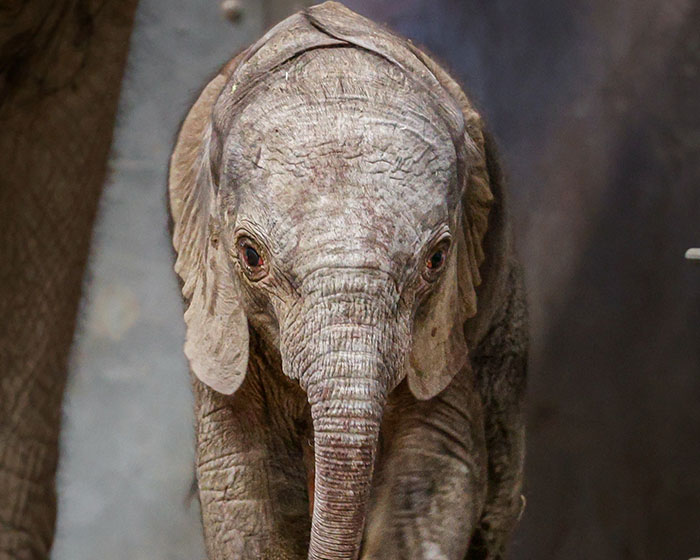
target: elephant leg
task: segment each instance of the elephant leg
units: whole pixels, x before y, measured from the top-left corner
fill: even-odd
[[[365,534],[362,559],[430,559],[463,560],[469,543],[469,537],[478,523],[485,497],[486,479],[486,454],[481,404],[470,373],[466,368],[455,378],[450,386],[438,396],[428,401],[415,401],[404,383],[390,401],[382,428],[383,444],[376,475],[377,479]]]
[[[524,428],[521,415],[504,415],[487,422],[487,438],[493,440],[489,450],[488,470],[490,475],[486,503],[467,556],[467,560],[500,560],[504,558],[510,536],[523,510],[525,503],[521,493],[523,473],[524,445]]]
[[[106,172],[113,127],[136,1],[101,1],[38,0],[14,3],[0,10],[0,146],[2,162],[0,186],[0,559],[48,559],[53,537],[56,505],[55,486],[62,395],[93,223]]]
[[[528,337],[526,327],[527,321],[524,294],[519,272],[515,269],[509,279],[510,297],[500,318],[473,354],[472,361],[485,410],[485,433],[488,452],[488,490],[484,509],[468,555],[468,560],[499,559],[504,557],[510,535],[523,510],[525,502],[521,493],[524,465],[525,443],[525,432],[522,403],[526,380]]]
[[[196,402],[197,434],[196,466],[205,537],[209,558],[218,560],[231,559],[297,560],[306,558],[310,525],[306,474],[303,461],[303,446],[308,436],[308,422],[304,421],[305,399],[269,394],[270,386],[282,381],[268,382],[268,389],[259,383],[255,374],[250,373],[234,396],[226,396],[215,392],[195,379],[194,384]],[[280,411],[287,412],[294,407],[298,413],[283,417]]]
[[[489,478],[486,502],[467,557],[468,560],[499,560],[504,558],[510,536],[523,510],[525,503],[521,493],[524,464],[524,427],[522,415],[514,410],[506,413],[493,414],[486,422],[486,436],[488,444],[488,466]]]

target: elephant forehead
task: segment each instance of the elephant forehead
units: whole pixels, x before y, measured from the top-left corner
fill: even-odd
[[[455,169],[455,156],[451,143],[426,139],[410,120],[379,111],[367,110],[360,113],[339,104],[338,111],[308,110],[302,115],[294,115],[267,130],[263,129],[256,142],[244,157],[254,165],[247,177],[238,177],[243,196],[257,198],[263,203],[273,201],[272,210],[279,206],[287,214],[291,205],[302,208],[307,205],[317,209],[319,202],[324,205],[361,203],[379,210],[382,205],[393,200],[407,199],[418,204],[410,207],[420,210],[427,206],[445,203]],[[390,210],[396,206],[389,204],[386,209]]]
[[[334,113],[321,106],[316,110],[307,110],[301,115],[288,113],[286,119],[274,123],[285,141],[265,141],[275,133],[275,126],[263,127],[254,152],[249,151],[234,167],[241,168],[245,161],[252,162],[245,174],[238,173],[235,182],[238,193],[238,214],[258,223],[274,238],[287,238],[287,245],[295,247],[296,256],[323,246],[347,258],[361,254],[375,260],[372,251],[383,254],[412,253],[434,227],[449,219],[448,194],[456,182],[455,154],[450,142],[437,142],[423,135],[411,118],[399,118],[375,107],[359,112],[342,107]]]
[[[308,251],[322,243],[333,245],[338,253],[355,252],[411,252],[436,225],[448,220],[456,185],[456,155],[449,131],[431,104],[411,90],[409,83],[396,73],[370,66],[356,71],[353,66],[341,72],[328,71],[313,84],[297,76],[293,86],[281,91],[265,89],[255,101],[243,107],[232,122],[225,147],[225,177],[231,189],[235,189],[239,217],[258,223],[274,239],[287,239],[282,245],[295,248],[295,253]],[[306,68],[307,77],[317,75]]]

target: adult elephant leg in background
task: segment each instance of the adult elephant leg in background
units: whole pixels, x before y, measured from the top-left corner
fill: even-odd
[[[0,179],[0,396],[0,558],[26,559],[48,558],[53,536],[55,516],[55,485],[61,404],[82,282],[97,204],[102,188],[122,78],[137,1],[61,1],[37,0],[0,8],[0,152],[3,158]]]

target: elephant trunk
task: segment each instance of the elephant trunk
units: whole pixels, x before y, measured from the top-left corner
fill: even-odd
[[[379,274],[351,273],[346,269],[337,274],[324,273],[324,277],[308,280],[305,288],[309,294],[299,315],[290,315],[293,321],[282,329],[283,368],[291,377],[299,379],[309,401],[314,432],[314,468],[312,502],[313,511],[308,558],[312,560],[355,560],[359,554],[378,444],[381,420],[388,393],[396,385],[401,363],[396,357],[403,353],[404,344],[395,342],[407,340],[407,331],[397,319],[396,307],[399,296],[391,279]]]
[[[362,377],[349,376],[333,379],[325,386],[319,386],[316,395],[310,398],[314,430],[315,477],[312,525],[308,559],[313,560],[354,560],[358,556],[363,530],[372,477],[384,400],[384,391],[377,380],[367,376],[365,368]]]

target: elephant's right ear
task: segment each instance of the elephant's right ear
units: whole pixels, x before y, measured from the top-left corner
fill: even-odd
[[[212,139],[212,112],[213,106],[228,78],[225,74],[219,74],[205,88],[187,116],[182,126],[170,161],[169,188],[170,209],[173,221],[173,244],[177,254],[175,270],[184,282],[182,292],[188,306],[184,316],[187,328],[184,350],[193,372],[202,382],[221,393],[232,394],[240,385],[248,368],[249,336],[247,319],[241,305],[240,290],[234,270],[219,238],[219,222],[216,209],[216,189],[213,181],[210,156],[210,146]]]

